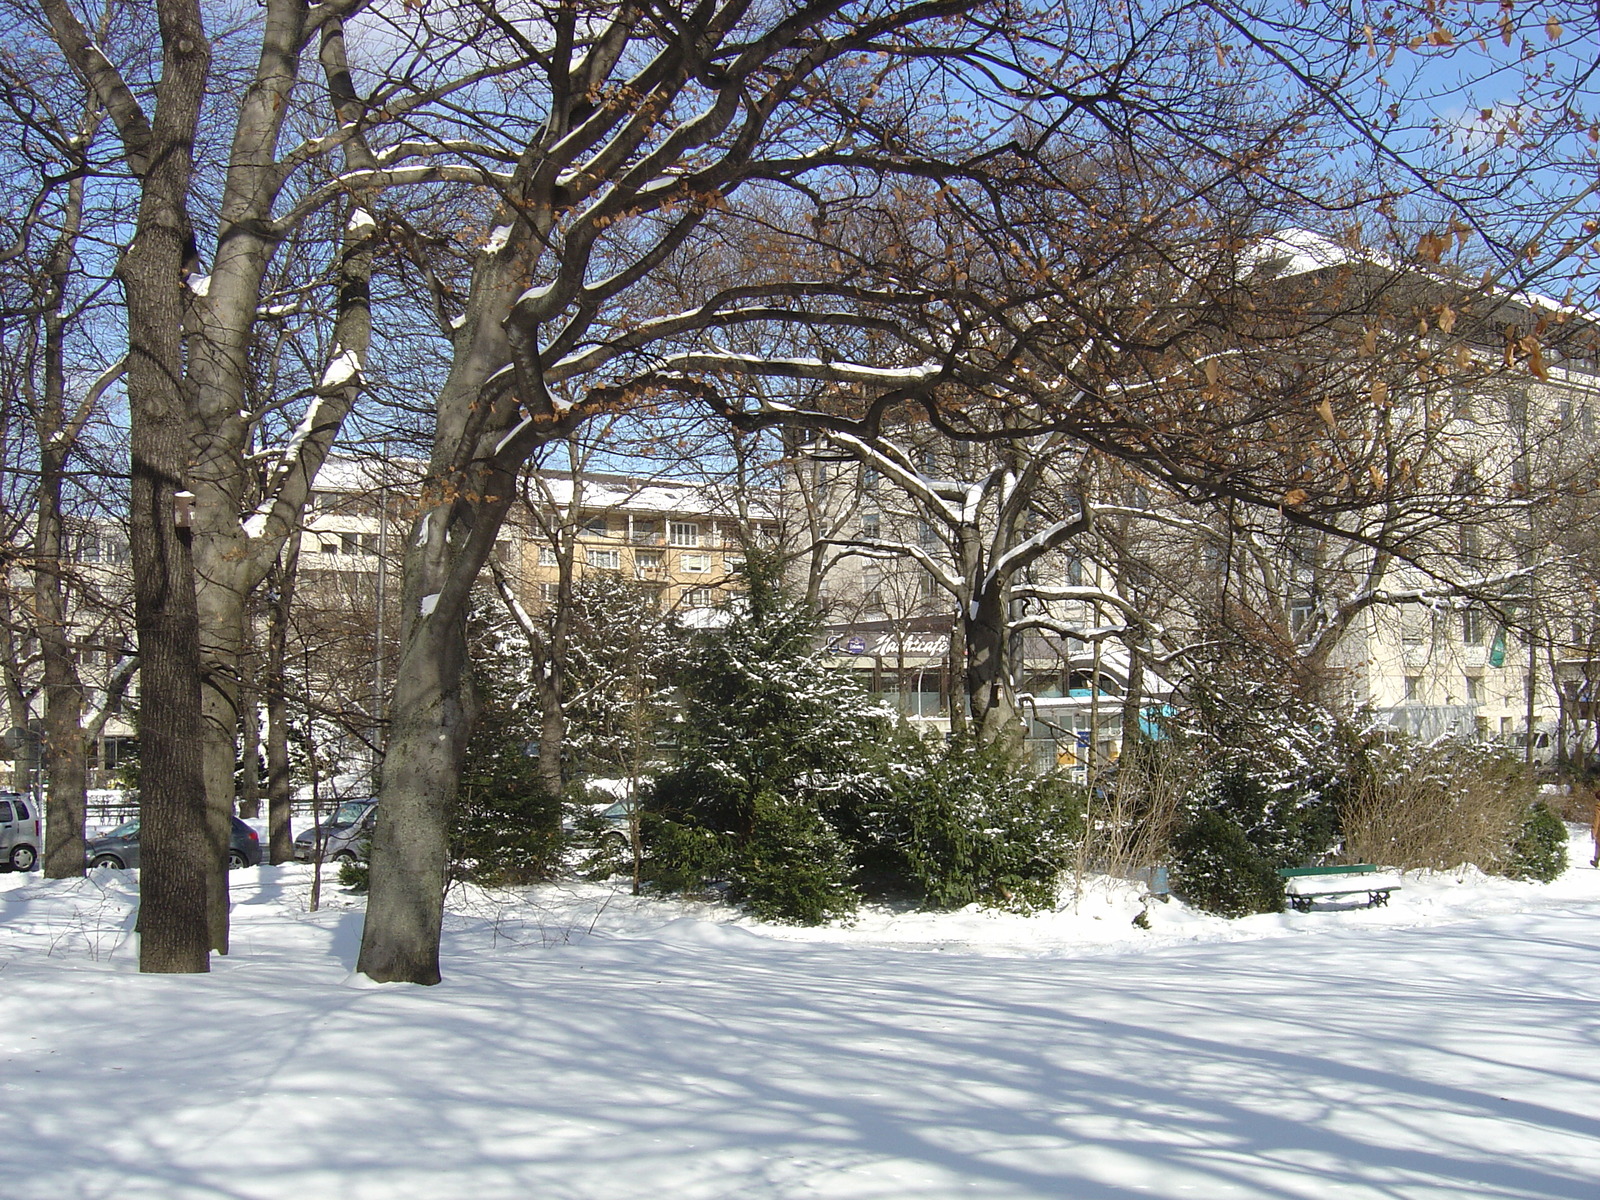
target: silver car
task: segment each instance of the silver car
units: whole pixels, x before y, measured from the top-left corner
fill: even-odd
[[[32,798],[16,792],[0,792],[0,867],[18,871],[32,871],[39,862],[41,839],[41,823],[35,802]]]
[[[371,837],[376,818],[377,802],[375,798],[345,800],[319,828],[323,838],[322,855],[325,861],[354,861],[360,858]],[[294,840],[294,856],[297,861],[311,861],[315,858],[319,826],[301,832]]]

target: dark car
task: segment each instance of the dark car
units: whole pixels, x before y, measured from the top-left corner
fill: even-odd
[[[104,835],[87,841],[87,862],[92,867],[107,867],[115,869],[130,869],[139,867],[139,849],[140,819],[134,818]],[[253,828],[234,816],[227,865],[230,870],[260,865],[262,853],[259,836]]]

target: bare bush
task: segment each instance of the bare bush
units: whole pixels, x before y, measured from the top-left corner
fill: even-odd
[[[1181,753],[1171,741],[1144,742],[1125,753],[1109,786],[1095,788],[1089,799],[1077,866],[1078,885],[1089,871],[1120,878],[1132,877],[1165,861],[1169,843],[1176,828],[1181,803],[1193,786],[1198,769],[1196,755]]]
[[[1341,813],[1345,855],[1352,861],[1373,862],[1405,870],[1448,869],[1469,864],[1493,871],[1505,858],[1538,789],[1532,773],[1521,765],[1466,743],[1419,745],[1402,743],[1376,747],[1367,754],[1365,773],[1355,782]]]

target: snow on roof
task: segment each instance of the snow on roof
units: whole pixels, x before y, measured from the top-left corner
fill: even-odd
[[[1388,271],[1422,275],[1438,283],[1456,286],[1472,286],[1470,282],[1453,276],[1446,270],[1416,262],[1405,262],[1387,253],[1368,247],[1353,248],[1343,245],[1324,235],[1306,229],[1286,229],[1267,235],[1242,252],[1240,262],[1245,275],[1258,271],[1283,279],[1343,265],[1365,265]],[[1591,313],[1574,305],[1534,292],[1490,284],[1486,289],[1487,294],[1528,308],[1579,317],[1591,317]]]
[[[1386,260],[1369,252],[1356,253],[1315,232],[1301,229],[1288,229],[1266,236],[1244,250],[1240,265],[1250,270],[1268,270],[1277,277],[1284,278],[1360,261],[1377,262]]]
[[[656,478],[638,478],[616,475],[590,474],[577,481],[581,505],[588,509],[614,510],[687,516],[734,516],[728,493],[720,487]],[[559,507],[572,503],[575,482],[573,477],[564,473],[541,473],[540,490]],[[775,505],[757,495],[746,500],[751,516],[758,519],[773,520],[776,514]]]
[[[691,517],[732,517],[735,511],[728,492],[722,487],[658,477],[644,478],[592,472],[579,478],[580,502],[585,509],[625,511]],[[373,493],[384,487],[401,488],[416,485],[426,472],[426,463],[416,459],[377,460],[342,457],[327,459],[315,478],[314,491],[357,494]],[[574,478],[566,472],[542,472],[538,490],[557,506],[566,507],[573,499]],[[773,500],[757,493],[744,499],[751,519],[774,520],[778,510]]]
[[[313,490],[321,492],[360,494],[376,492],[383,488],[403,488],[416,484],[426,471],[426,463],[416,459],[396,458],[386,459],[341,457],[329,457],[317,472],[313,484]]]

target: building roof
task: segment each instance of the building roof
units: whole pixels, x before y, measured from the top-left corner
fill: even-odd
[[[574,486],[581,488],[579,498],[583,508],[693,517],[733,517],[737,512],[725,485],[597,472],[575,476],[565,471],[539,471],[539,487],[555,505],[564,507],[572,502]],[[426,463],[417,459],[372,459],[343,456],[329,458],[317,473],[313,487],[315,491],[352,494],[374,493],[384,488],[407,488],[420,482],[426,471]],[[776,520],[777,508],[774,497],[758,492],[745,498],[745,508],[753,520]]]

